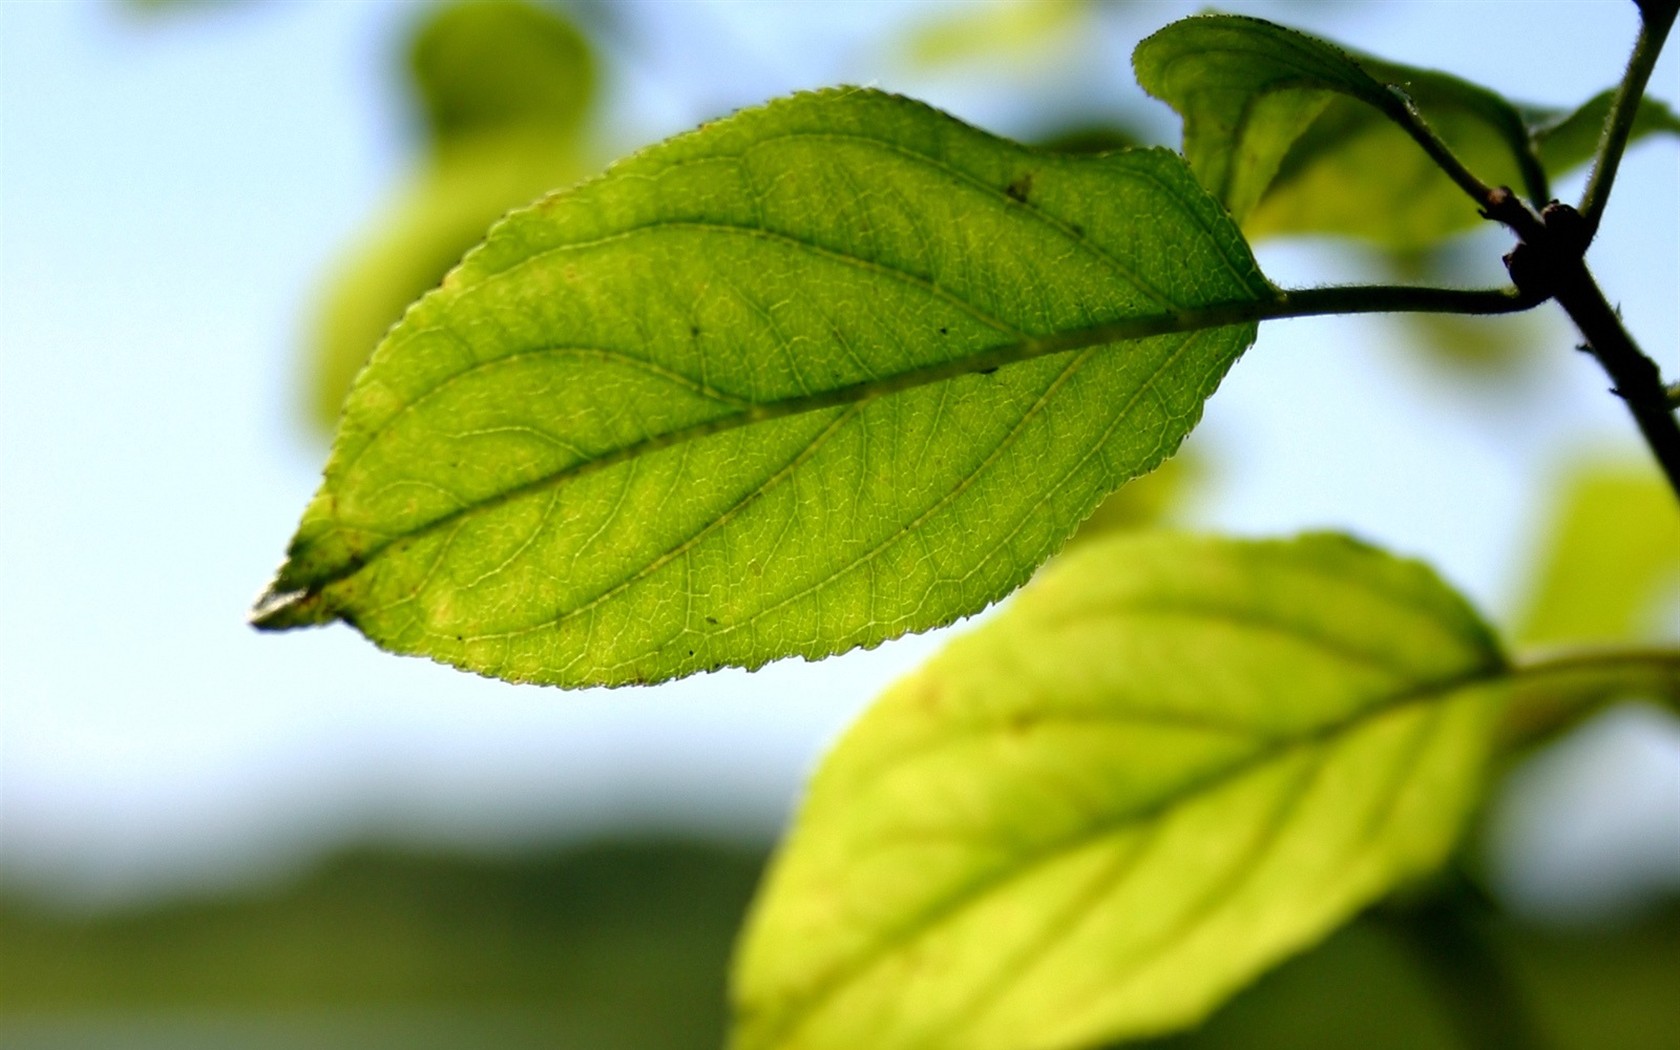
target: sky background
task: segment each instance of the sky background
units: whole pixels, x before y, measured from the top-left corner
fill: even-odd
[[[572,693],[506,685],[379,652],[348,628],[259,636],[243,623],[318,482],[326,444],[303,420],[300,364],[304,325],[330,267],[410,175],[417,154],[397,69],[416,4],[258,1],[143,18],[111,2],[0,1],[0,870],[6,878],[99,899],[294,870],[331,844],[358,836],[492,846],[634,825],[770,837],[822,747],[875,692],[939,647],[939,632],[825,662],[707,675],[653,689]],[[1520,601],[1525,561],[1539,541],[1552,477],[1585,451],[1638,450],[1621,407],[1557,322],[1527,320],[1532,362],[1513,377],[1445,385],[1392,321],[1320,319],[1270,324],[1212,401],[1193,443],[1212,475],[1188,516],[1194,525],[1256,536],[1335,527],[1429,560],[1495,619]],[[928,71],[907,60],[905,29],[952,12],[945,3],[645,3],[606,8],[607,127],[622,151],[789,90],[851,81],[910,93],[1002,134],[1042,134],[1044,112],[1089,119],[1115,113],[1171,141],[1177,120],[1131,84],[1128,55],[1140,37],[1201,4],[1136,2],[1110,12],[1056,54]],[[1568,107],[1615,83],[1636,28],[1632,3],[1409,2],[1224,4],[1319,32],[1397,61],[1446,69],[1526,101]],[[1556,893],[1600,877],[1581,857],[1680,879],[1680,735],[1671,721],[1633,713],[1598,727],[1585,759],[1533,772],[1515,812],[1551,814],[1513,846],[1513,856],[1546,858]],[[1673,376],[1680,367],[1680,149],[1673,138],[1631,152],[1591,262],[1633,330]],[[1263,245],[1261,265],[1281,285],[1357,279],[1324,244]],[[1502,284],[1497,231],[1472,238],[1483,260],[1470,281]],[[1680,67],[1667,55],[1651,93],[1680,100]],[[1554,189],[1578,197],[1581,177]]]

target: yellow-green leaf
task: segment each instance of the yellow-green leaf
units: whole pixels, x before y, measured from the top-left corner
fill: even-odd
[[[654,681],[727,664],[751,667],[790,653],[815,658],[975,613],[1021,584],[1110,490],[1171,454],[1277,294],[1259,273],[1239,233],[1175,155],[1159,149],[1093,157],[1043,153],[991,137],[921,104],[873,91],[839,90],[793,97],[680,136],[618,165],[606,176],[508,217],[384,342],[352,391],[325,477],[255,622],[275,628],[346,619],[383,646],[514,680],[576,685]]]
[[[1184,150],[1193,167],[1253,236],[1288,233],[1336,233],[1363,237],[1396,249],[1419,250],[1480,221],[1477,207],[1412,138],[1406,109],[1413,104],[1435,132],[1484,183],[1515,185],[1533,194],[1543,194],[1547,178],[1533,154],[1523,111],[1493,92],[1446,74],[1383,62],[1259,19],[1224,14],[1182,19],[1143,41],[1133,55],[1138,81],[1184,116]]]
[[[1562,483],[1548,531],[1528,577],[1531,581],[1523,609],[1517,614],[1515,638],[1525,644],[1617,642],[1658,637],[1661,599],[1680,596],[1680,507],[1659,470],[1647,462],[1599,458],[1573,467]]]
[[[1447,856],[1475,799],[1506,666],[1494,639],[1469,607],[1425,568],[1337,536],[1315,535],[1288,542],[1241,542],[1156,534],[1105,538],[1059,560],[1003,612],[884,694],[822,764],[751,914],[734,972],[738,1050],[1061,1048],[1189,1026],[1267,967],[1313,942],[1401,882],[1435,869]]]
[[[382,338],[416,299],[436,286],[469,249],[481,241],[491,224],[514,208],[574,182],[587,173],[585,158],[574,142],[517,129],[498,135],[485,135],[460,143],[436,159],[379,219],[331,276],[314,321],[307,366],[308,404],[311,415],[328,434],[335,427],[352,382]]]
[[[1541,110],[1531,115],[1533,140],[1543,166],[1554,175],[1569,171],[1590,160],[1596,153],[1605,122],[1615,95],[1614,88],[1601,93],[1571,112]],[[1665,103],[1647,96],[1639,103],[1630,132],[1629,143],[1653,134],[1680,134],[1680,119]]]
[[[551,137],[566,138],[579,127],[589,110],[595,90],[595,60],[588,40],[552,5],[541,5],[519,0],[459,0],[433,11],[416,33],[410,52],[410,67],[428,126],[436,142],[446,147],[452,140],[515,127],[541,128]]]

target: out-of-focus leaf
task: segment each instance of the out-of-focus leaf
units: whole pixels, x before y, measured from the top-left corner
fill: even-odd
[[[1553,174],[1561,174],[1586,162],[1594,156],[1615,92],[1612,88],[1599,94],[1572,112],[1542,110],[1531,115],[1530,120],[1535,147],[1546,169]],[[1652,134],[1680,134],[1680,119],[1660,100],[1646,97],[1641,102],[1634,118],[1629,143]]]
[[[994,63],[1052,51],[1060,42],[1071,41],[1092,10],[1091,0],[994,0],[988,3],[966,5],[915,28],[905,43],[905,53],[911,65],[935,69],[970,62]]]
[[[308,374],[310,415],[329,433],[336,424],[352,382],[382,338],[416,299],[439,284],[443,278],[504,214],[588,173],[584,160],[572,143],[517,131],[465,141],[438,158],[370,229],[365,240],[332,274],[315,320]]]
[[[1609,704],[1634,698],[1665,703],[1680,714],[1680,650],[1622,648],[1609,652],[1582,647],[1577,650],[1551,653],[1530,662],[1511,692],[1498,732],[1498,749],[1507,756],[1525,752],[1583,722]]]
[[[1357,921],[1312,951],[1289,961],[1234,998],[1197,1031],[1133,1046],[1164,1050],[1465,1050],[1422,973],[1395,937],[1393,916]],[[1673,909],[1615,929],[1548,930],[1483,911],[1469,916],[1508,975],[1548,1050],[1672,1050],[1674,1032],[1680,1031],[1680,996],[1674,995],[1674,960],[1680,957],[1680,909]]]
[[[578,128],[588,112],[595,88],[595,61],[587,39],[553,6],[517,0],[464,0],[437,9],[418,30],[411,49],[410,64],[428,126],[440,145],[456,138],[516,126],[535,126],[563,139]]]
[[[432,12],[418,28],[409,55],[415,90],[427,117],[433,148],[420,174],[333,273],[313,324],[308,379],[310,416],[331,432],[353,379],[406,308],[438,283],[505,213],[589,174],[594,160],[581,132],[594,90],[594,61],[587,41],[556,9],[517,0],[477,0],[446,5]]]
[[[1105,153],[1138,146],[1144,143],[1133,130],[1111,122],[1071,126],[1058,130],[1037,140],[1036,144],[1039,148],[1057,152],[1083,154]]]
[[[1545,358],[1544,350],[1558,334],[1557,321],[1545,310],[1495,317],[1429,313],[1395,314],[1389,321],[1404,330],[1399,344],[1456,386],[1480,382],[1483,396],[1518,393],[1521,376]],[[1478,283],[1463,240],[1440,245],[1429,251],[1394,251],[1381,253],[1376,261],[1383,267],[1385,282],[1439,287],[1470,286]]]
[[[1547,536],[1530,575],[1530,591],[1516,619],[1516,639],[1523,644],[1613,642],[1655,637],[1660,600],[1673,597],[1680,582],[1680,507],[1655,466],[1628,460],[1597,460],[1578,465],[1565,477]]]
[[[1200,458],[1182,451],[1147,475],[1134,479],[1106,498],[1080,526],[1069,540],[1064,553],[1110,533],[1159,526],[1170,521],[1187,497],[1202,481],[1206,468]]]
[[[604,177],[511,216],[388,336],[351,393],[325,479],[254,622],[273,629],[346,619],[382,646],[514,680],[573,685],[645,682],[796,654],[814,658],[947,622],[980,609],[1022,584],[1111,490],[1160,463],[1188,433],[1220,378],[1255,335],[1251,317],[1276,298],[1233,225],[1174,153],[1154,150],[1090,157],[1038,152],[992,137],[918,103],[873,91],[837,90],[788,98],[681,135],[616,166]]]
[[[1059,560],[995,619],[957,642],[875,704],[823,763],[752,910],[735,966],[736,1048],[1060,1048],[1191,1025],[1268,966],[1312,943],[1377,897],[1444,861],[1474,800],[1506,664],[1489,632],[1465,603],[1425,568],[1333,535],[1263,543],[1152,535],[1112,537]]]

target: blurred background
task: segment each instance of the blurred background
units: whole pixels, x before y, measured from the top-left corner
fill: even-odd
[[[779,93],[856,82],[915,95],[996,133],[1071,149],[1177,141],[1177,118],[1134,86],[1128,56],[1137,41],[1200,2],[372,2],[318,0],[0,2],[0,1042],[9,1047],[718,1046],[728,945],[764,859],[821,749],[877,691],[941,645],[940,631],[814,665],[796,661],[644,689],[571,693],[505,685],[379,652],[347,628],[260,637],[242,623],[319,480],[338,400],[381,332],[508,208],[599,171],[614,157]],[[1321,319],[1271,323],[1213,400],[1183,455],[1109,509],[1118,518],[1258,535],[1337,527],[1431,562],[1518,641],[1667,639],[1680,635],[1680,516],[1601,375],[1550,311],[1497,320]],[[1477,830],[1469,905],[1557,1046],[1669,1046],[1680,1027],[1680,724],[1653,708],[1630,703],[1514,770]],[[1445,69],[1535,105],[1570,108],[1617,81],[1637,26],[1633,3],[1277,2],[1222,5],[1304,28],[1396,61]],[[1458,1046],[1423,973],[1379,912],[1259,984],[1183,1045]],[[1652,136],[1631,151],[1591,262],[1631,328],[1672,377],[1680,369],[1680,138]],[[1269,237],[1256,245],[1264,270],[1282,285],[1404,279],[1503,284],[1501,235],[1482,229],[1429,254],[1316,238]],[[1651,94],[1680,100],[1680,59],[1658,66]],[[1576,199],[1585,172],[1553,186]]]

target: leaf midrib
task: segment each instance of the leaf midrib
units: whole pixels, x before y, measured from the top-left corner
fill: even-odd
[[[873,399],[970,374],[1106,344],[1128,342],[1156,336],[1253,323],[1286,310],[1286,301],[1274,293],[1270,297],[1228,301],[1177,312],[1130,318],[1043,336],[1027,337],[967,356],[935,363],[877,379],[864,380],[813,393],[754,404],[747,409],[644,438],[585,461],[578,462],[458,508],[370,548],[336,566],[271,595],[274,602],[262,604],[258,625],[290,604],[354,574],[395,543],[420,538],[468,514],[491,509],[544,488],[667,448],[741,427]],[[309,552],[307,547],[292,554],[294,562]],[[334,533],[350,527],[335,523]]]
[[[824,1003],[900,945],[906,944],[1001,887],[1055,859],[1113,832],[1160,818],[1188,798],[1206,794],[1293,751],[1319,745],[1356,730],[1386,715],[1509,676],[1509,668],[1500,660],[1451,678],[1404,691],[1342,719],[1296,737],[1266,741],[1250,754],[1187,784],[1180,793],[1107,820],[1099,821],[1035,850],[1021,862],[976,881],[895,929],[824,978],[792,1008],[783,1012],[762,1045],[775,1046],[782,1036],[804,1024]]]

